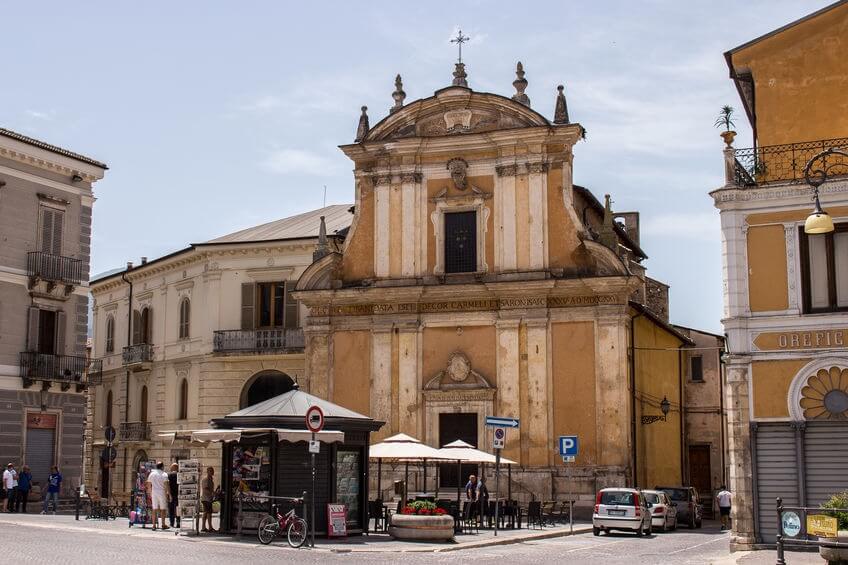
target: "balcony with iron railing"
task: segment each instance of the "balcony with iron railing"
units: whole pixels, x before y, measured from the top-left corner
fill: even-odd
[[[735,149],[726,148],[726,182],[742,187],[752,187],[777,183],[804,183],[804,169],[808,162],[821,151],[832,148],[848,148],[848,138],[834,138],[829,139],[788,144]],[[835,154],[822,162],[827,171],[829,178],[848,175],[848,160]]]
[[[26,389],[36,382],[41,382],[48,387],[53,383],[61,384],[62,390],[68,390],[72,384],[76,386],[78,391],[89,385],[99,384],[102,380],[102,361],[98,359],[93,360],[81,356],[59,355],[34,352],[20,352],[20,375],[23,380],[23,384]]]
[[[134,442],[149,441],[151,433],[150,424],[147,422],[121,422],[119,425],[119,432],[118,437],[121,442]]]
[[[123,348],[122,354],[123,364],[126,366],[142,366],[153,361],[153,345],[149,344],[135,344]]]
[[[213,351],[217,353],[298,353],[303,352],[305,345],[304,334],[301,328],[286,329],[275,328],[273,329],[234,330],[219,330],[214,332],[213,339]]]
[[[47,281],[77,286],[82,283],[85,277],[83,260],[38,251],[27,253],[27,274],[31,277]]]

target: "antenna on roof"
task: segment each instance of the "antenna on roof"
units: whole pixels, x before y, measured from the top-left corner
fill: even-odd
[[[323,187],[324,191],[323,192],[323,203],[322,207],[326,207],[326,192],[327,188],[325,184]]]

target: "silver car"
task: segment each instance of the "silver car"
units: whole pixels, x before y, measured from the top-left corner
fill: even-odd
[[[635,532],[637,536],[650,535],[652,531],[652,517],[647,502],[645,494],[640,490],[628,488],[606,488],[597,493],[593,514],[593,535],[598,536],[601,531],[622,530]]]
[[[649,490],[644,490],[643,493],[645,495],[652,518],[652,527],[665,532],[669,530],[675,530],[677,526],[677,506],[670,499],[665,491]]]

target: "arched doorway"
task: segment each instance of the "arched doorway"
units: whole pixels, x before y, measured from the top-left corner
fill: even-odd
[[[295,381],[286,374],[275,370],[267,370],[256,374],[247,381],[243,388],[240,399],[240,409],[257,404],[266,400],[290,391],[295,388]]]

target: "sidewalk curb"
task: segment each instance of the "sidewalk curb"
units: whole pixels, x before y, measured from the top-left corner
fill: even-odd
[[[527,536],[485,540],[478,542],[471,542],[466,544],[441,548],[436,548],[431,551],[436,552],[444,552],[487,547],[500,546],[561,537],[566,537],[591,532],[593,528],[590,526],[573,527],[573,532],[561,531],[540,532],[540,533]]]

